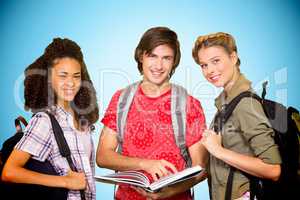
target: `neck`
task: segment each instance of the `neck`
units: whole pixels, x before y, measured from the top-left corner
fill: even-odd
[[[72,108],[71,107],[70,102],[63,101],[63,102],[58,101],[57,104],[57,105],[61,107],[67,112],[73,115],[74,113]]]
[[[159,85],[154,84],[149,82],[150,81],[144,80],[143,80],[141,84],[142,89],[145,94],[146,95],[150,97],[155,97],[159,96],[169,89],[170,88],[170,84],[169,81],[163,83]]]
[[[224,90],[226,94],[229,92],[237,80],[239,76],[239,72],[236,70],[234,70],[232,77],[224,87]]]
[[[70,105],[70,102],[62,101],[64,102],[58,102],[57,105],[63,108],[66,112],[70,113],[73,117],[73,121],[74,127],[78,130],[80,130],[79,125],[76,119],[75,120],[75,115],[73,110]]]

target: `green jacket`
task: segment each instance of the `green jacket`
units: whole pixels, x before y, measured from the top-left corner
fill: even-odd
[[[264,113],[262,106],[258,101],[251,98],[243,98],[236,107],[229,119],[224,125],[222,133],[222,145],[226,148],[242,154],[258,157],[268,164],[280,164],[281,160],[278,148],[273,139],[274,133],[267,118]],[[209,174],[210,192],[212,200],[223,200],[225,196],[226,184],[229,172],[229,165],[218,159],[210,155],[208,170]],[[253,91],[251,87],[251,82],[249,81],[241,74],[228,93],[226,97],[224,91],[215,99],[215,104],[219,112],[223,104],[228,104],[231,100],[242,92],[249,90]],[[234,174],[232,193],[232,200],[240,197],[247,191],[249,191],[249,181],[238,169]]]

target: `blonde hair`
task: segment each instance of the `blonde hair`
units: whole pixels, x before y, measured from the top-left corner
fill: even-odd
[[[194,45],[194,47],[192,51],[192,54],[194,59],[197,64],[201,64],[199,62],[198,53],[201,48],[205,48],[214,46],[218,46],[223,47],[225,51],[229,54],[233,53],[231,52],[236,52],[237,54],[237,47],[234,39],[233,36],[227,33],[222,32],[218,32],[216,33],[200,36],[198,37]],[[239,71],[239,67],[241,62],[239,58],[238,59],[236,65]]]

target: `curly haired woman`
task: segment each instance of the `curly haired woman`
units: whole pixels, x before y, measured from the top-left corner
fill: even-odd
[[[52,43],[48,45],[43,54],[34,62],[25,69],[25,109],[33,111],[34,115],[25,130],[22,139],[18,142],[7,161],[4,167],[1,180],[17,183],[33,184],[61,188],[65,188],[69,190],[67,199],[81,199],[79,190],[84,190],[85,199],[95,200],[95,183],[93,179],[94,171],[94,148],[91,136],[93,125],[98,119],[98,106],[96,102],[96,93],[87,70],[80,47],[74,42],[68,39],[55,38]],[[73,162],[78,172],[71,171],[68,162],[60,155],[58,146],[55,140],[49,117],[44,111],[50,112],[60,124],[67,142],[71,151]],[[59,175],[49,175],[26,169],[25,164],[31,158],[40,161],[48,160]]]

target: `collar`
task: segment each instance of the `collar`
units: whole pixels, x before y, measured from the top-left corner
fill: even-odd
[[[69,126],[73,129],[79,132],[83,132],[86,133],[88,131],[92,131],[91,125],[86,128],[88,129],[81,131],[83,130],[78,130],[74,127],[73,118],[74,120],[73,116],[62,107],[58,105],[54,105],[56,106],[52,106],[46,110],[50,111],[49,112],[53,114],[58,122],[65,121],[68,125]]]
[[[226,104],[227,104],[233,99],[241,93],[245,91],[247,91],[251,89],[251,83],[248,79],[247,80],[243,74],[239,74],[239,76],[236,81],[232,87],[226,94],[224,90],[223,90],[219,96],[215,99],[215,105],[219,111],[220,110],[221,110],[223,105]]]
[[[72,115],[66,111],[65,112],[64,108],[58,105],[54,105],[56,106],[52,106],[50,109],[50,112],[56,117],[58,121],[62,120],[66,120],[67,121],[69,117],[72,117]]]

